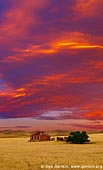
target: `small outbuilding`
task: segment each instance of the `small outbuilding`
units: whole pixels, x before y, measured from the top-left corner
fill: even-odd
[[[30,142],[35,141],[50,141],[50,137],[47,133],[46,135],[43,131],[39,131],[37,132],[33,133],[35,134],[30,135]]]

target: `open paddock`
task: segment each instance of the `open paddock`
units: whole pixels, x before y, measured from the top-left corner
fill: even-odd
[[[0,170],[31,170],[52,169],[60,169],[58,170],[67,169],[71,169],[70,167],[75,165],[81,167],[77,169],[79,169],[84,168],[81,166],[85,165],[89,166],[95,166],[91,168],[89,168],[85,167],[85,170],[91,169],[92,170],[96,170],[96,166],[98,165],[98,170],[101,168],[103,169],[103,134],[89,134],[91,142],[87,144],[68,144],[65,142],[61,141],[57,142],[55,141],[35,142],[28,142],[30,138],[0,138]],[[66,168],[67,165],[69,167],[67,168]],[[64,169],[63,166],[65,166],[65,167]]]

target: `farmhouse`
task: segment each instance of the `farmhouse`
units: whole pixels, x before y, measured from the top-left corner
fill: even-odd
[[[30,142],[33,141],[49,141],[50,139],[50,137],[47,133],[46,135],[43,131],[39,131],[35,133],[30,136]]]

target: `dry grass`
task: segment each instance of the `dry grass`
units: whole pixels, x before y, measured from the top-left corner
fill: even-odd
[[[52,141],[44,142],[28,142],[29,138],[1,138],[0,141],[0,170],[39,170],[41,169],[41,165],[52,165],[50,166],[59,165],[65,165],[63,166],[69,165],[67,166],[76,165],[81,165],[79,166],[86,165],[92,165],[96,166],[97,165],[102,165],[103,167],[103,134],[92,134],[90,135],[89,135],[92,142],[93,143],[87,144],[67,144],[64,142],[56,142]],[[53,168],[51,167],[50,169],[58,169],[60,170],[63,169],[62,167],[60,168]],[[48,167],[43,169],[48,169],[50,168]],[[97,169],[95,168],[88,168],[91,169]],[[69,169],[71,168],[63,168],[65,169]],[[76,168],[72,168],[73,170]],[[89,169],[85,168],[85,170]],[[100,169],[100,168],[101,167],[97,168]]]

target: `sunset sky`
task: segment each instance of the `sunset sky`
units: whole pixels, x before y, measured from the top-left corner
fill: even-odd
[[[78,129],[95,130],[103,130],[103,0],[0,0],[0,129],[51,130],[61,129],[74,130]]]

